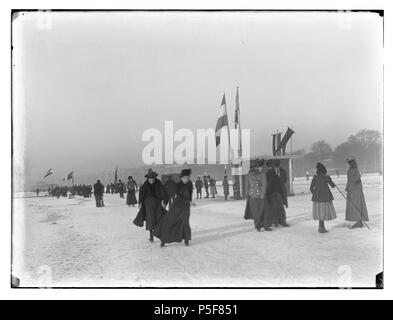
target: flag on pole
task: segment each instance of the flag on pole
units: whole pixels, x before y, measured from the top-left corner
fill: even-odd
[[[117,182],[118,178],[118,166],[116,166],[115,173],[115,184]]]
[[[221,135],[222,130],[228,130],[228,139],[229,137],[229,129],[228,122],[227,109],[226,105],[225,92],[220,106],[219,113],[219,118],[218,118],[215,132],[216,140],[216,147],[220,145]]]
[[[54,174],[53,173],[53,171],[51,167],[46,173],[44,176],[44,179],[50,175]]]
[[[71,171],[67,176],[67,180],[69,180],[73,179],[73,171]]]
[[[295,132],[290,128],[288,126],[288,128],[278,147],[281,151],[282,149],[282,155],[285,155],[285,152],[286,146],[291,137]]]
[[[237,129],[239,130],[238,135],[238,153],[239,157],[242,157],[242,143],[241,134],[240,115],[239,96],[239,89],[237,86],[237,90],[235,104],[236,104],[235,109],[235,129]]]

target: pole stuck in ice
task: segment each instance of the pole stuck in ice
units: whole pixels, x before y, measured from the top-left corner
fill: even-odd
[[[343,197],[356,211],[360,212],[360,211],[355,205],[352,201],[347,198],[337,185],[336,186],[336,187],[339,192]],[[371,231],[370,226],[369,228],[368,224],[364,221],[361,222],[364,223],[369,231]]]

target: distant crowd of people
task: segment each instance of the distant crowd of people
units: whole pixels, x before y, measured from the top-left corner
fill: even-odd
[[[47,191],[49,196],[54,197],[60,198],[61,197],[72,197],[76,195],[81,196],[85,198],[89,198],[93,195],[92,194],[93,187],[90,185],[81,184],[83,185],[65,186],[61,186],[55,185],[57,186],[48,187]],[[39,196],[40,191],[38,187],[36,190],[37,196]]]
[[[198,176],[193,184],[190,178],[191,170],[187,169],[182,170],[180,174],[180,181],[175,182],[170,175],[164,185],[157,177],[159,175],[150,168],[145,176],[145,181],[138,184],[130,175],[126,184],[120,180],[105,187],[98,179],[94,186],[86,185],[75,185],[71,187],[57,186],[48,189],[49,196],[67,197],[67,192],[89,198],[94,193],[97,207],[104,207],[103,197],[105,192],[111,194],[118,193],[122,199],[127,191],[126,205],[131,206],[138,204],[138,213],[133,223],[140,227],[145,226],[149,233],[151,243],[157,236],[161,241],[161,247],[167,243],[184,241],[188,247],[191,236],[191,229],[189,224],[190,206],[195,206],[193,199],[193,189],[196,189],[196,199],[202,199],[202,188],[205,192],[205,198],[215,198],[217,194],[216,180],[208,175],[202,177]],[[272,227],[289,227],[286,217],[286,210],[288,206],[287,187],[288,177],[287,173],[282,167],[279,159],[266,161],[262,159],[252,164],[246,180],[245,187],[246,202],[244,218],[253,220],[256,231],[273,231]],[[325,166],[321,163],[316,163],[316,172],[311,181],[310,189],[312,196],[312,217],[319,222],[318,232],[326,233],[325,221],[330,221],[337,217],[333,203],[334,199],[330,188],[336,188],[346,200],[346,220],[355,222],[350,228],[362,228],[368,220],[368,214],[360,175],[355,158],[351,157],[346,160],[349,166],[347,174],[347,182],[344,195],[328,174]],[[229,194],[229,186],[228,177],[224,176],[222,185],[224,197],[227,201]],[[139,200],[135,197],[139,190]]]
[[[104,207],[103,197],[105,191],[108,194],[119,194],[120,198],[124,200],[124,193],[127,192],[127,196],[126,203],[129,206],[134,206],[137,202],[136,197],[136,193],[139,189],[138,185],[131,175],[130,177],[129,175],[127,183],[122,182],[120,178],[118,182],[107,184],[106,189],[99,179],[93,187],[95,199],[96,199],[96,207]]]

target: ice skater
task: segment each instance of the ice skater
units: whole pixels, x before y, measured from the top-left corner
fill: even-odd
[[[185,169],[181,171],[180,177],[181,181],[176,184],[176,192],[173,204],[168,212],[160,221],[157,227],[154,231],[154,235],[161,240],[161,247],[164,247],[166,243],[180,242],[184,240],[185,245],[188,246],[191,239],[191,229],[189,221],[190,217],[190,205],[196,206],[192,201],[193,185],[190,179],[191,170]]]
[[[202,197],[202,191],[203,183],[200,177],[198,176],[197,180],[195,182],[196,195],[197,195],[196,199],[201,199]]]
[[[316,175],[314,175],[310,186],[310,190],[312,194],[312,199],[313,205],[312,209],[313,215],[313,219],[319,221],[318,233],[327,233],[328,231],[325,227],[324,222],[336,219],[336,213],[335,209],[333,205],[333,196],[329,187],[335,188],[336,186],[329,175],[327,175],[327,170],[325,166],[321,163],[317,163],[316,168]]]
[[[253,164],[251,169],[247,177],[246,187],[247,197],[246,207],[244,217],[244,219],[253,219],[255,228],[259,233],[262,227],[267,231],[272,231],[271,226],[271,219],[269,207],[268,202],[266,197],[267,183],[266,173],[267,169],[264,160],[259,160],[257,163]]]
[[[146,221],[146,230],[148,230],[150,235],[149,239],[150,243],[154,241],[154,233],[153,233],[159,222],[165,214],[165,209],[167,205],[169,199],[166,191],[164,187],[159,179],[157,179],[157,173],[150,168],[145,176],[146,180],[140,189],[139,194],[139,211],[135,219],[134,218],[134,223],[136,226],[143,227],[144,221]]]
[[[134,207],[134,205],[138,203],[135,195],[137,187],[137,185],[135,181],[132,176],[130,176],[128,177],[127,186],[127,196],[126,203],[130,208],[130,206]]]
[[[96,201],[96,207],[103,207],[104,205],[103,198],[104,190],[104,186],[101,182],[100,180],[97,180],[93,187],[95,199]]]
[[[119,179],[118,186],[118,191],[121,199],[124,199],[124,186],[123,182]]]
[[[217,194],[216,183],[215,179],[212,178],[208,176],[209,181],[210,191],[213,199],[214,198],[215,198]]]
[[[204,178],[203,182],[205,189],[205,198],[209,198],[209,184],[208,177],[204,176],[203,178]]]
[[[356,222],[351,227],[352,229],[357,228],[361,228],[365,225],[362,222],[369,221],[367,208],[363,191],[361,175],[358,169],[357,163],[354,157],[347,158],[347,160],[349,167],[347,174],[347,184],[345,190],[347,192],[346,211],[346,221]]]

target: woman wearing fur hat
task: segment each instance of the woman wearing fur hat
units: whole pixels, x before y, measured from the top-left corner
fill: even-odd
[[[134,224],[142,228],[145,220],[146,222],[146,230],[148,230],[150,234],[149,242],[154,242],[153,233],[159,222],[165,214],[165,209],[167,205],[168,201],[168,196],[165,189],[160,180],[157,179],[157,173],[150,168],[148,172],[145,176],[146,180],[142,186],[139,192],[139,211],[134,221]]]
[[[190,179],[191,170],[187,169],[181,170],[180,182],[176,183],[176,192],[173,204],[169,211],[161,220],[155,230],[154,235],[161,240],[161,247],[165,246],[166,243],[180,242],[184,240],[186,246],[189,246],[189,242],[191,239],[191,230],[189,222],[190,216],[190,205],[196,206],[192,201],[193,185]]]
[[[317,171],[313,178],[311,183],[310,190],[312,194],[313,208],[313,219],[319,221],[319,226],[318,233],[325,233],[329,232],[325,229],[324,221],[332,220],[336,218],[336,214],[335,209],[333,205],[333,196],[329,187],[335,188],[335,185],[329,175],[327,175],[327,170],[325,166],[321,163],[317,163],[316,167]]]
[[[362,221],[368,221],[368,213],[364,195],[362,186],[361,175],[358,169],[357,163],[355,158],[351,157],[347,159],[349,167],[347,174],[347,182],[346,189],[347,193],[346,214],[346,220],[354,222],[356,223],[350,228],[360,228],[364,226]]]

